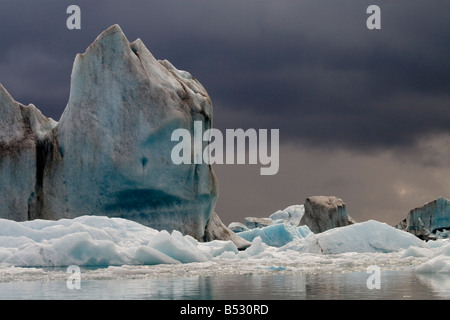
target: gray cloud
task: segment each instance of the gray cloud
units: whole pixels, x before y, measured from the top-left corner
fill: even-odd
[[[251,216],[267,217],[272,213],[293,204],[303,204],[306,197],[317,195],[334,195],[343,199],[347,206],[348,214],[358,221],[374,219],[394,225],[404,219],[410,210],[440,196],[447,196],[450,183],[449,152],[438,152],[439,156],[444,156],[442,163],[424,166],[422,160],[430,160],[424,158],[418,160],[411,158],[414,153],[400,155],[386,151],[368,154],[346,150],[326,150],[318,148],[302,148],[297,145],[286,144],[281,147],[280,170],[278,174],[273,176],[259,176],[259,166],[217,165],[214,168],[219,180],[219,199],[216,210],[225,222],[244,221],[244,217]],[[426,143],[428,151],[446,150],[450,136],[433,137],[431,145]],[[422,154],[418,153],[416,157],[421,158]]]
[[[446,148],[450,131],[450,72],[449,1],[377,1],[382,11],[382,30],[369,31],[365,26],[367,15],[365,11],[372,1],[338,1],[328,0],[306,1],[210,1],[192,0],[140,1],[96,0],[62,1],[0,0],[0,81],[16,100],[26,104],[33,103],[47,115],[57,120],[65,107],[69,94],[71,68],[76,53],[83,52],[99,33],[117,22],[131,41],[140,37],[156,58],[170,60],[177,68],[189,71],[207,88],[214,105],[214,125],[218,128],[279,128],[282,147],[280,174],[273,177],[259,177],[259,169],[245,166],[222,166],[217,168],[221,187],[218,210],[226,212],[227,220],[235,216],[264,214],[304,200],[305,196],[328,193],[340,196],[354,208],[356,218],[379,216],[394,221],[408,209],[445,193],[450,184],[446,179],[449,154]],[[82,30],[72,31],[66,28],[66,7],[77,3],[82,9]]]
[[[369,2],[301,1],[245,1],[208,2],[200,1],[130,1],[78,1],[82,11],[82,31],[69,31],[65,27],[67,1],[38,3],[23,0],[3,2],[0,28],[11,31],[0,36],[1,80],[17,99],[38,104],[45,114],[58,118],[66,103],[70,81],[69,74],[75,54],[84,50],[102,30],[115,23],[120,24],[131,41],[140,36],[157,58],[168,58],[177,67],[190,71],[205,85],[217,109],[246,111],[247,115],[237,121],[244,127],[270,127],[283,129],[283,139],[309,144],[338,145],[358,149],[383,148],[415,143],[424,134],[449,131],[450,112],[446,112],[446,105],[450,104],[450,63],[446,57],[450,46],[448,34],[442,30],[450,30],[450,23],[445,14],[448,4],[425,4],[421,1],[410,1],[407,6],[399,2],[382,2],[382,30],[370,31],[365,27],[365,10]],[[216,124],[220,129],[234,125],[216,116]],[[258,123],[253,116],[258,113]],[[23,20],[16,19],[19,13]]]

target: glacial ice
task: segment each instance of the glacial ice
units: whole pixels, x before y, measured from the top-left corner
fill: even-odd
[[[261,238],[262,241],[269,246],[280,247],[289,243],[296,239],[301,239],[307,236],[311,232],[307,226],[303,226],[295,227],[294,225],[287,223],[280,223],[260,228],[254,228],[247,231],[243,231],[238,233],[238,237],[239,236],[249,241],[253,241],[257,237]]]
[[[218,249],[200,249],[198,241],[189,235],[184,236],[178,231],[169,232],[156,230],[126,219],[95,216],[82,216],[72,219],[63,219],[56,221],[40,220],[17,222],[0,218],[0,263],[23,267],[38,266],[66,266],[70,265],[89,266],[127,265],[181,263],[208,261]],[[237,250],[231,241],[222,243],[213,242],[217,246],[221,245],[231,250]],[[210,248],[212,243],[205,247]]]
[[[296,226],[300,225],[300,221],[305,211],[304,206],[305,205],[292,205],[282,210],[279,210],[273,213],[268,217],[275,221],[275,223],[279,222],[283,222],[292,224]]]
[[[45,132],[52,129],[57,123],[51,119],[44,117],[38,109],[32,104],[25,106],[15,101],[0,83],[0,109],[1,113],[0,124],[0,218],[14,219],[18,221],[24,221],[29,219],[29,216],[33,209],[32,204],[35,197],[37,196],[35,191],[38,184],[37,180],[39,171],[39,167],[37,160],[40,155],[39,150],[39,146],[37,140],[43,136]]]
[[[24,220],[73,218],[86,215],[99,215],[129,219],[159,230],[177,231],[201,239],[214,210],[218,194],[216,177],[211,166],[206,164],[176,165],[171,161],[171,134],[174,129],[183,128],[192,133],[195,121],[200,122],[204,130],[212,128],[212,103],[204,87],[188,72],[178,70],[168,61],[156,60],[140,39],[130,43],[118,25],[113,25],[98,36],[85,52],[76,56],[72,70],[69,100],[59,122],[44,117],[33,105],[24,106],[14,101],[4,88],[0,85],[0,181],[0,217],[20,221]]]
[[[249,230],[249,228],[242,223],[240,222],[233,222],[228,225],[228,229],[236,233]]]
[[[84,54],[78,54],[73,67],[69,102],[56,128],[58,143],[50,171],[43,181],[48,186],[43,209],[45,218],[71,218],[81,215],[102,215],[129,219],[160,230],[176,230],[199,239],[203,236],[205,227],[213,212],[217,195],[216,179],[211,167],[205,164],[175,165],[171,160],[171,132],[178,127],[192,131],[194,122],[200,120],[206,130],[211,127],[212,111],[211,100],[202,85],[187,72],[178,70],[167,61],[157,61],[139,38],[131,44],[117,24],[102,33],[89,47]]]
[[[410,234],[376,221],[369,221],[331,230],[318,234],[306,233],[283,246],[277,247],[266,244],[261,236],[253,237],[250,247],[240,251],[232,241],[215,240],[208,242],[201,242],[188,235],[183,235],[178,231],[159,231],[127,219],[98,216],[82,216],[72,219],[61,219],[56,221],[38,220],[19,222],[0,218],[0,282],[4,276],[6,281],[17,273],[32,277],[40,273],[31,268],[60,267],[71,265],[103,267],[123,267],[131,273],[142,271],[141,266],[161,266],[157,269],[168,273],[186,272],[257,272],[278,271],[295,272],[317,272],[321,270],[336,271],[366,267],[376,263],[403,266],[417,265],[417,272],[426,273],[431,272],[448,273],[450,269],[450,241],[425,242]],[[285,230],[277,236],[275,230],[281,230],[288,225],[279,223],[268,228],[274,228],[272,236],[282,239],[285,235]],[[28,269],[20,271],[24,266]],[[166,269],[166,265],[173,269]],[[130,271],[132,265],[135,269]]]
[[[214,212],[211,216],[205,228],[204,237],[201,239],[208,242],[216,240],[228,240],[232,241],[239,250],[245,249],[250,246],[250,242],[237,235],[230,229],[223,224],[218,215]]]
[[[308,272],[346,270],[378,263],[396,266],[415,266],[418,273],[450,273],[450,241],[425,242],[410,234],[373,220],[352,224],[340,199],[314,198],[320,206],[316,211],[301,205],[294,205],[275,212],[268,218],[246,219],[251,229],[234,234],[222,224],[214,210],[217,193],[217,181],[210,165],[174,166],[170,159],[171,149],[170,136],[173,129],[182,127],[192,131],[194,121],[201,120],[205,130],[211,128],[212,104],[203,86],[189,72],[177,70],[170,62],[156,60],[139,39],[130,43],[116,24],[101,34],[84,54],[77,55],[73,68],[69,101],[59,123],[45,117],[33,105],[25,106],[14,100],[0,84],[0,178],[0,282],[21,275],[32,276],[45,274],[41,267],[62,267],[70,265],[103,267],[106,274],[143,274],[153,270],[146,267],[157,266],[158,272],[171,274],[175,272],[201,274],[205,272]],[[427,217],[437,217],[436,222],[431,218],[424,222],[425,228],[434,229],[448,226],[448,219],[439,215],[449,207],[446,201],[439,199],[424,209]],[[324,218],[313,231],[306,224],[317,211]],[[335,214],[333,219],[329,219],[332,210]]]
[[[321,233],[317,234],[312,233],[303,239],[295,240],[283,247],[285,249],[294,250],[302,252],[313,252],[329,254],[336,254],[350,252],[356,252],[360,253],[371,252],[381,252],[385,253],[406,249],[411,246],[422,247],[427,246],[423,241],[413,235],[397,229],[384,223],[373,220],[357,223],[352,225],[331,229]]]
[[[332,196],[312,196],[305,199],[304,208],[304,214],[303,214],[299,224],[308,226],[312,232],[319,233],[331,229],[348,225],[350,220],[347,211],[346,206],[342,199]]]
[[[397,225],[398,228],[404,230],[424,239],[439,238],[448,238],[450,229],[450,200],[442,197],[436,199],[427,203],[420,207],[410,210],[410,211],[405,219]]]
[[[428,241],[428,251],[421,251],[422,254],[426,255],[427,260],[416,268],[416,272],[421,273],[441,273],[450,274],[450,242],[447,238],[434,241]]]

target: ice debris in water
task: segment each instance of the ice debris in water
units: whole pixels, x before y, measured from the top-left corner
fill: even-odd
[[[391,264],[411,264],[411,259],[421,262],[416,271],[423,273],[432,272],[446,273],[450,272],[450,242],[442,240],[427,243],[410,234],[376,221],[361,222],[353,225],[329,230],[320,234],[309,233],[295,239],[281,247],[270,246],[264,242],[261,236],[257,236],[252,239],[251,246],[240,252],[232,241],[215,240],[208,242],[200,242],[189,235],[183,235],[178,231],[159,231],[130,220],[97,216],[83,216],[72,219],[50,220],[37,220],[22,222],[0,219],[0,268],[4,274],[19,273],[30,275],[39,274],[33,267],[49,267],[75,265],[108,267],[115,266],[133,266],[137,268],[152,265],[164,266],[170,265],[169,273],[182,270],[193,272],[234,272],[238,269],[253,272],[264,270],[273,272],[314,269],[327,268],[350,268],[358,264],[376,263],[378,258]],[[282,223],[276,229],[271,225],[272,237],[283,239],[288,228]],[[20,267],[27,267],[27,271],[20,271]],[[185,266],[189,269],[176,269]],[[281,231],[278,236],[275,230]]]
[[[216,254],[220,254],[220,246],[237,251],[232,241],[214,242],[203,245],[201,250],[198,241],[190,236],[184,236],[178,231],[158,231],[135,222],[120,218],[112,218],[97,216],[82,216],[72,219],[62,219],[57,221],[45,220],[38,220],[22,222],[0,219],[0,263],[18,266],[66,266],[71,265],[88,266],[156,264],[171,264],[208,261]]]
[[[301,239],[307,236],[311,232],[307,226],[303,226],[295,227],[294,225],[285,223],[281,223],[259,228],[255,228],[245,231],[239,232],[238,235],[246,240],[251,241],[257,237],[260,237],[265,244],[276,247],[280,247],[289,243],[295,239]]]

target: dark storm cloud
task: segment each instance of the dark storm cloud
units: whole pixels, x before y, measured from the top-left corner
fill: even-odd
[[[378,1],[382,11],[382,30],[369,31],[365,26],[368,1],[77,1],[20,1],[0,1],[0,29],[0,80],[19,102],[36,104],[45,114],[58,119],[67,102],[72,63],[76,53],[83,52],[99,33],[114,23],[119,23],[130,41],[141,38],[156,58],[169,60],[178,68],[190,71],[207,88],[215,107],[215,126],[219,128],[279,128],[282,140],[326,147],[333,146],[361,149],[381,149],[415,144],[422,136],[450,131],[450,79],[448,2],[403,1]],[[78,4],[82,10],[82,30],[70,31],[65,28],[66,9],[69,4]]]
[[[34,104],[48,116],[58,120],[69,98],[70,75],[75,54],[84,52],[102,30],[118,23],[130,41],[140,38],[157,59],[169,59],[177,68],[189,71],[205,86],[214,103],[214,126],[218,128],[280,128],[280,172],[273,176],[259,176],[259,166],[215,166],[220,183],[220,193],[217,210],[224,222],[242,221],[244,216],[266,216],[291,204],[301,204],[307,196],[323,194],[341,196],[348,205],[350,215],[360,222],[369,218],[396,223],[405,217],[408,210],[442,195],[448,197],[449,181],[450,105],[450,36],[450,1],[398,0],[381,1],[289,0],[231,0],[219,1],[197,0],[81,0],[0,0],[0,81],[18,102]],[[366,9],[371,3],[381,6],[382,29],[370,31],[366,27]],[[81,30],[68,30],[66,8],[74,3],[81,7]]]

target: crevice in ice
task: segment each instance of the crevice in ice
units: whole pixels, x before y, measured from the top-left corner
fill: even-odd
[[[35,194],[35,199],[36,212],[40,212],[43,205],[44,197],[43,186],[43,182],[45,165],[47,157],[46,151],[48,147],[47,146],[46,140],[42,141],[37,141],[36,146],[36,171]],[[30,213],[29,219],[32,218]]]
[[[135,55],[140,59],[140,56],[139,55],[136,47],[132,45],[130,45],[130,48]]]
[[[141,161],[143,169],[144,168],[145,168],[148,162],[148,158],[146,157],[142,157]]]
[[[319,248],[321,253],[324,253],[324,251],[320,244],[319,243],[319,239],[317,238],[315,238],[316,244],[318,248]]]
[[[47,160],[52,157],[53,151],[53,146],[52,141],[46,138],[41,140],[37,139],[36,144],[36,172],[35,189],[31,198],[30,196],[31,201],[29,202],[28,215],[29,220],[35,219],[42,212],[44,205],[44,179],[45,171],[47,164]]]

